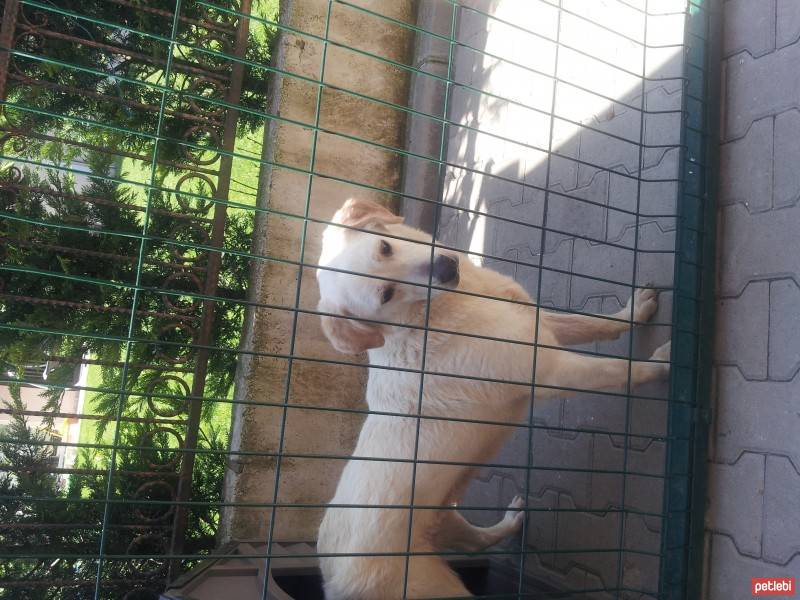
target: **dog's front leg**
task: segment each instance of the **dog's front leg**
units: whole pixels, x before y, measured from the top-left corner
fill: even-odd
[[[629,301],[626,307],[616,313],[609,315],[612,319],[605,318],[601,315],[596,316],[543,311],[540,316],[542,322],[556,338],[559,345],[569,346],[597,341],[618,339],[621,334],[629,330],[632,324],[630,320],[633,314],[633,323],[644,323],[652,317],[658,306],[658,293],[652,289],[639,289]]]
[[[629,361],[625,359],[596,357],[560,350],[540,348],[538,361],[536,383],[546,386],[552,386],[557,389],[542,388],[539,393],[546,396],[564,395],[564,392],[556,388],[563,388],[585,391],[597,391],[621,389],[627,384],[630,370],[630,381],[634,386],[667,378],[669,371],[669,362]],[[669,361],[670,343],[666,342],[653,353],[650,360]]]
[[[455,509],[441,510],[439,525],[436,537],[436,543],[437,547],[444,550],[474,552],[480,551],[496,544],[520,530],[525,513],[521,510],[524,504],[522,496],[517,496],[511,503],[502,520],[493,526],[487,527],[480,527],[470,523]]]

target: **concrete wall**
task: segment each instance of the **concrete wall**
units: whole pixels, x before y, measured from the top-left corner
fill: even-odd
[[[257,406],[257,402],[283,403],[288,390],[288,403],[341,408],[366,408],[362,398],[367,369],[242,354],[236,382],[235,400],[252,404],[236,404],[233,420],[232,451],[276,453],[279,449],[284,412],[280,407]],[[322,131],[315,137],[313,129],[272,121],[265,134],[264,160],[391,190],[399,190],[402,168],[399,154]],[[324,66],[324,81],[328,84],[402,105],[407,102],[408,72],[329,43],[323,66],[323,44],[318,40],[284,32],[279,36],[272,63],[283,71],[319,80]],[[263,208],[303,216],[308,198],[311,218],[330,219],[337,208],[351,195],[378,201],[397,209],[399,202],[393,193],[374,192],[357,186],[278,167],[264,167],[258,200]],[[325,87],[319,108],[319,127],[324,130],[354,136],[394,148],[403,148],[406,113]],[[286,411],[283,452],[347,455],[352,451],[362,419],[359,415],[296,409]],[[333,3],[328,39],[408,65],[413,32],[341,4]],[[315,309],[318,296],[314,270],[284,263],[254,260],[250,280],[250,300],[293,308],[300,279],[300,308]],[[309,223],[303,252],[303,220],[271,214],[258,217],[253,248],[256,255],[314,264],[318,257],[322,226]],[[284,458],[281,465],[278,495],[279,502],[324,503],[330,499],[344,461]],[[272,503],[275,486],[276,461],[271,457],[231,455],[225,483],[225,502]],[[294,312],[253,307],[247,314],[242,349],[246,352],[291,354]],[[310,125],[316,121],[318,86],[289,76],[275,78],[268,111]],[[267,539],[270,510],[239,508],[225,510],[220,529],[220,541]],[[281,23],[318,36],[325,36],[327,0],[282,1]],[[276,511],[275,541],[314,540],[322,509],[286,509]],[[334,351],[323,337],[317,316],[298,314],[294,355],[339,360],[353,360]],[[413,0],[360,0],[353,3],[404,22],[414,22]]]

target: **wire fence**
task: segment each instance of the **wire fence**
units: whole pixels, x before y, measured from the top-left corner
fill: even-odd
[[[0,497],[0,596],[4,598],[201,598],[206,576],[224,563],[255,584],[241,598],[322,598],[316,558],[402,557],[404,598],[414,557],[443,556],[480,598],[699,598],[710,329],[713,304],[717,3],[697,0],[608,0],[596,6],[567,0],[408,1],[293,0],[280,8],[272,1],[4,0],[0,38]],[[332,223],[331,201],[340,195],[381,200],[429,235],[427,242],[381,231],[381,238],[424,245],[432,267],[438,251],[452,251],[516,279],[531,299],[396,277],[317,263],[320,233]],[[343,316],[318,307],[315,270],[420,289],[426,300],[423,318],[414,322],[361,318],[361,323],[422,335],[421,356],[402,364],[381,364],[334,353],[322,337],[318,320]],[[363,511],[364,504],[328,502],[343,467],[350,460],[409,468],[412,495],[406,502],[369,504],[369,508],[408,514],[405,547],[343,555],[316,550],[316,530],[324,508]],[[589,381],[567,386],[539,377],[537,359],[565,348],[540,334],[540,312],[629,326],[636,319],[627,299],[646,287],[661,294],[658,313],[617,342],[581,345],[571,355],[625,360],[626,384],[618,391],[600,391]],[[422,550],[413,546],[412,522],[428,511],[461,511],[470,521],[494,523],[516,493],[524,499],[522,535],[480,552]],[[524,418],[439,414],[426,408],[426,386],[442,378],[457,383],[514,387],[529,398]],[[517,378],[428,365],[430,336],[502,344],[531,359],[529,374]],[[538,317],[531,336],[487,333],[430,317],[441,295],[492,302],[497,311],[524,309]],[[475,460],[425,455],[419,431],[432,425],[508,430],[510,440],[498,455]],[[416,423],[412,454],[351,457],[354,432],[373,416]],[[409,409],[369,409],[360,401],[367,372],[411,375],[419,381]],[[418,471],[467,467],[478,475],[458,507],[417,498]],[[671,338],[669,385],[634,386],[634,364],[659,364],[652,348]],[[336,223],[339,228],[374,234],[372,228]]]

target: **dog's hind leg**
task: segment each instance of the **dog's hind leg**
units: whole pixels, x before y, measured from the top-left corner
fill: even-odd
[[[409,561],[407,595],[408,599],[443,598],[469,598],[473,596],[464,585],[458,576],[440,556],[412,556]]]
[[[560,345],[568,346],[603,340],[611,340],[616,339],[623,333],[629,330],[631,326],[631,303],[633,303],[633,323],[640,323],[648,321],[657,310],[657,291],[650,289],[639,289],[632,297],[625,308],[605,318],[601,316],[581,315],[544,311],[540,318],[557,340]]]
[[[440,520],[436,538],[440,548],[456,551],[476,552],[482,550],[498,543],[504,539],[513,535],[521,528],[525,513],[521,510],[524,504],[522,496],[517,496],[511,503],[502,520],[493,526],[487,527],[479,527],[470,523],[456,510],[444,510],[440,512]]]

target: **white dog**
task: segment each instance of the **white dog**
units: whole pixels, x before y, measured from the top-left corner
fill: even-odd
[[[331,505],[356,505],[327,508],[318,536],[318,552],[331,555],[320,560],[328,600],[364,600],[466,596],[471,594],[437,551],[479,551],[513,534],[521,527],[523,499],[516,497],[502,521],[489,528],[473,526],[454,509],[474,472],[470,465],[488,462],[514,430],[513,424],[527,425],[530,406],[537,308],[509,300],[532,302],[522,287],[508,277],[474,265],[464,256],[438,249],[432,259],[428,235],[402,224],[402,219],[373,202],[350,200],[335,214],[334,223],[370,231],[360,232],[330,224],[325,231],[319,265],[337,270],[319,269],[320,311],[343,317],[322,316],[323,330],[335,348],[344,353],[369,352],[370,365],[370,369],[366,397],[370,411],[395,414],[370,414],[365,420],[353,456],[344,469]],[[616,338],[629,328],[630,304],[611,319],[540,311],[535,366],[536,401],[564,394],[551,386],[596,390],[624,388],[629,376],[634,385],[665,378],[669,364],[596,357],[557,347]],[[642,289],[634,295],[634,321],[648,320],[657,309],[657,293]],[[668,361],[669,343],[656,350],[652,359]],[[436,289],[432,289],[425,335],[429,277]],[[407,327],[370,323],[345,317],[396,323]],[[410,528],[412,495],[414,510]],[[341,272],[364,273],[366,277]]]

